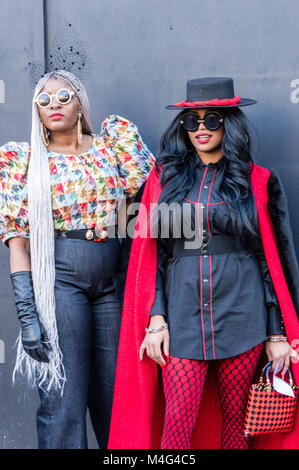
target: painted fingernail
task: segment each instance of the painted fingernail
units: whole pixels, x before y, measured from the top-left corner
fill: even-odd
[[[166,366],[166,364],[160,364],[161,368],[165,368]]]

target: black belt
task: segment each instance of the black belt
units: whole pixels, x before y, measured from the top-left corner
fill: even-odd
[[[91,228],[93,229],[82,229],[66,231],[64,230],[54,230],[54,234],[58,237],[69,238],[80,239],[89,241],[100,242],[106,242],[110,234],[111,238],[112,235],[106,226],[102,230]],[[116,233],[114,237],[117,237]]]
[[[238,236],[229,235],[225,234],[215,234],[205,240],[200,248],[192,248],[192,244],[185,239],[174,239],[174,246],[172,252],[172,257],[174,258],[184,256],[206,255],[240,251],[249,251],[244,244]],[[185,247],[185,242],[188,244]]]

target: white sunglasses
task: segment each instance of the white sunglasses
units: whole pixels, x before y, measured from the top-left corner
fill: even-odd
[[[53,96],[55,96],[57,102],[60,104],[64,105],[69,103],[72,99],[76,92],[63,88],[59,90],[58,90],[56,94],[52,94],[44,92],[40,93],[34,101],[38,106],[42,108],[46,108],[50,106],[52,102]]]

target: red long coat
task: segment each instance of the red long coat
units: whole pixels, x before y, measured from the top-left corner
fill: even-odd
[[[125,292],[116,377],[113,408],[108,449],[159,449],[163,426],[165,403],[163,392],[160,367],[145,355],[143,361],[139,361],[139,349],[144,337],[144,328],[148,325],[149,315],[155,295],[156,261],[156,239],[149,237],[148,220],[143,210],[139,210],[135,231],[145,226],[147,236],[134,238],[132,245]],[[252,163],[251,182],[256,204],[262,241],[268,266],[280,306],[288,339],[296,348],[296,338],[299,346],[299,303],[298,268],[289,221],[286,197],[279,179],[274,172]],[[192,449],[211,448],[220,448],[221,416],[217,395],[215,367],[213,365],[209,369],[195,429],[193,433]],[[293,431],[288,433],[276,433],[250,438],[250,448],[299,448],[299,415],[297,411]],[[147,208],[149,214],[149,205],[158,201],[159,191],[159,178],[153,168],[147,181],[141,201]],[[295,381],[299,386],[299,364],[292,363]],[[259,368],[266,362],[264,356]]]

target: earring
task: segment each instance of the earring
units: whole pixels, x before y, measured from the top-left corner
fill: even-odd
[[[41,123],[41,135],[43,143],[45,146],[46,148],[49,144],[49,136],[48,131],[42,122]]]
[[[77,126],[78,136],[78,144],[81,145],[82,145],[82,125],[81,118],[82,120],[82,115],[80,112],[78,115],[78,122]]]

